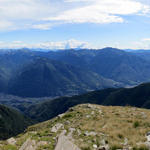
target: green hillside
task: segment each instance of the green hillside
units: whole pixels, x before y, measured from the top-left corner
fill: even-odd
[[[128,88],[110,89],[106,89],[98,91],[90,92],[89,93],[77,96],[68,97],[64,97],[52,100],[50,100],[46,102],[35,105],[33,105],[26,110],[25,113],[31,117],[39,121],[44,121],[52,118],[63,112],[67,111],[70,107],[80,104],[88,103],[95,104],[107,105],[120,106],[124,106],[128,105],[138,107],[146,108],[150,108],[150,83],[145,83],[147,84],[142,84],[136,87],[132,88]]]
[[[2,105],[0,105],[0,140],[5,139],[18,134],[21,132],[23,132],[26,127],[30,125],[31,125],[32,122],[21,114],[15,110],[14,110]]]
[[[19,71],[15,78],[12,79],[9,83],[8,89],[8,93],[15,95],[17,95],[23,97],[39,97],[54,96],[73,95],[93,90],[106,88],[109,87],[118,87],[120,84],[112,80],[104,78],[97,74],[90,71],[84,70],[65,63],[60,62],[42,58],[36,58],[33,63],[31,63],[23,68],[21,71]]]

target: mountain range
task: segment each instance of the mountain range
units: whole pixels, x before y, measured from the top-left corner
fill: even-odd
[[[38,97],[72,95],[84,93],[88,91],[102,89],[110,87],[130,87],[135,86],[141,83],[150,81],[150,59],[150,55],[149,51],[129,52],[128,51],[111,48],[107,48],[99,50],[65,50],[42,52],[44,51],[34,51],[27,49],[4,51],[0,53],[0,92],[7,94],[12,94],[17,96],[26,97]]]
[[[14,50],[0,52],[0,105],[0,117],[0,131],[1,129],[0,139],[5,139],[23,132],[26,127],[34,123],[45,121],[65,112],[72,107],[81,104],[89,103],[91,104],[121,106],[132,106],[150,109],[150,67],[150,52],[141,50],[137,51],[122,50],[111,48],[106,48],[99,50],[73,50],[45,51],[47,52],[39,51],[33,51],[28,49]]]
[[[23,68],[14,78],[10,80],[8,87],[8,93],[13,95],[17,95],[23,97],[35,97],[56,96],[63,96],[64,94],[71,95],[93,90],[96,89],[101,89],[109,87],[115,87],[119,86],[119,83],[109,79],[104,79],[106,78],[102,77],[96,73],[86,70],[81,69],[65,63],[53,60],[50,60],[46,58],[37,58],[31,63]]]

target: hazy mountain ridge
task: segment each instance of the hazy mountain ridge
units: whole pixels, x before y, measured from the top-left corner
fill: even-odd
[[[79,104],[83,104],[87,103],[103,105],[123,106],[127,106],[128,105],[137,107],[148,108],[149,110],[150,106],[150,83],[146,83],[148,84],[143,84],[133,88],[127,88],[129,89],[124,88],[114,89],[106,89],[98,91],[90,92],[86,94],[76,96],[68,97],[64,97],[52,100],[39,104],[31,106],[25,111],[25,114],[36,120],[40,121],[44,121],[52,118],[58,115],[59,114],[63,113],[69,109],[69,108]],[[62,106],[59,108],[58,110],[58,106]]]
[[[80,93],[89,90],[101,89],[106,87],[115,87],[114,85],[124,86],[134,86],[143,82],[150,82],[150,64],[148,60],[148,57],[150,58],[149,52],[142,52],[146,57],[140,55],[141,52],[128,52],[112,48],[106,48],[99,50],[65,50],[44,52],[40,51],[34,51],[27,49],[15,50],[14,52],[13,50],[1,53],[0,56],[0,80],[1,86],[0,88],[1,92],[5,92],[7,94],[13,94],[21,96],[33,96],[35,97],[59,95],[74,94]],[[34,61],[38,59],[44,60],[45,59],[51,63],[55,61],[58,64],[54,70],[52,68],[47,69],[52,72],[52,70],[57,74],[56,76],[61,79],[62,84],[60,85],[57,80],[54,85],[57,85],[57,90],[63,84],[71,88],[61,89],[59,92],[49,92],[49,94],[44,93],[40,95],[35,95],[39,92],[29,91],[25,93],[33,93],[28,95],[24,94],[19,94],[12,90],[13,85],[19,89],[19,85],[14,85],[15,81],[19,81],[25,74],[25,69],[26,71],[28,66],[30,69],[30,73],[35,69],[32,65],[37,65],[37,75],[39,75],[42,70],[38,69],[40,67],[40,63],[34,64]],[[24,83],[21,84],[22,88],[27,85]],[[30,88],[35,85],[30,83]],[[44,85],[41,78],[41,82],[38,83]],[[73,77],[73,82],[71,83],[70,81]],[[63,81],[61,77],[59,77],[63,75]],[[30,78],[28,73],[27,78]],[[69,89],[73,91],[68,92]],[[73,86],[75,83],[75,89]],[[52,88],[48,89],[52,91]],[[77,87],[79,89],[76,91]],[[69,70],[72,68],[72,71]],[[83,83],[81,86],[81,82]],[[109,85],[113,84],[113,86]],[[66,67],[71,66],[73,67]],[[87,89],[84,88],[87,87]]]
[[[82,68],[88,69],[97,73],[103,76],[125,84],[126,85],[135,85],[140,83],[149,81],[150,71],[149,72],[150,65],[146,58],[138,55],[132,52],[128,52],[121,50],[113,48],[103,48],[105,49],[97,50],[82,50],[76,51],[70,50],[72,51],[49,52],[52,54],[48,56],[53,59],[64,61],[73,65],[78,66]],[[150,55],[145,52],[145,55],[150,58]]]
[[[0,93],[0,104],[4,104],[2,105],[8,106],[12,108],[20,111],[23,112],[31,105],[33,105],[37,104],[41,102],[45,102],[44,101],[56,98],[58,97],[50,97],[34,98],[24,98],[12,95],[4,94],[5,93]]]
[[[61,60],[51,60],[53,59],[48,57],[50,56],[49,52],[41,52],[25,50],[16,51],[11,51],[0,55],[1,59],[1,68],[3,68],[5,75],[6,79],[1,81],[5,82],[6,88],[5,90],[1,90],[1,92],[5,92],[7,94],[14,94],[20,96],[27,97],[58,96],[69,94],[73,94],[72,95],[90,90],[100,89],[110,87],[117,87],[121,85],[121,84],[111,80],[112,79],[105,79],[105,78],[86,68],[85,69],[78,66],[73,65],[65,62],[61,62]],[[56,90],[52,92],[47,92],[48,94],[45,93],[37,95],[35,95],[39,93],[37,92],[31,91],[34,90],[34,83],[30,82],[30,85],[27,85],[33,90],[25,92],[24,91],[20,92],[26,94],[21,94],[13,92],[12,89],[19,88],[17,89],[21,90],[18,84],[13,87],[13,84],[17,81],[22,80],[19,78],[23,72],[25,76],[25,71],[28,67],[31,69],[30,72],[32,75],[32,68],[34,71],[34,65],[38,66],[37,67],[37,75],[40,74],[41,69],[38,72],[38,68],[40,68],[40,63],[34,64],[35,60],[39,60],[42,59],[41,64],[43,60],[43,64],[44,63],[44,59],[48,61],[50,63],[54,62],[53,67],[52,66],[51,68],[49,64],[49,71],[53,72],[53,76],[54,78],[54,73],[56,73],[57,78],[55,76],[55,83],[53,84],[49,83],[49,85],[53,86],[53,85],[57,86],[58,90],[62,85],[64,82],[64,87],[62,87],[57,93],[57,90]],[[58,83],[59,82],[58,80],[56,85],[56,80],[60,77],[62,84]],[[27,86],[25,82],[20,86],[23,88]],[[30,74],[29,74],[25,77],[27,77],[29,81],[30,75]],[[40,83],[38,84],[44,84],[41,79]],[[54,88],[50,87],[49,91],[54,90],[52,89]],[[66,88],[65,90],[65,85],[68,86],[68,89]],[[54,63],[56,67],[54,70]],[[70,89],[71,91],[66,92]],[[74,78],[72,83],[72,78]],[[72,69],[72,72],[69,70]],[[29,93],[33,93],[34,94],[29,94]],[[66,67],[69,66],[71,67]],[[36,76],[35,74],[34,77]],[[60,76],[62,75],[63,77]],[[82,86],[81,84],[82,81]],[[75,88],[74,86],[75,83]],[[41,87],[40,85],[38,86]]]
[[[8,93],[21,96],[24,97],[35,97],[56,96],[62,96],[68,94],[68,95],[72,95],[89,91],[96,89],[101,89],[109,87],[116,87],[122,85],[118,83],[108,79],[106,79],[95,73],[90,71],[84,70],[81,69],[65,63],[57,61],[46,59],[48,58],[38,58],[33,61],[33,62],[26,66],[17,74],[15,78],[14,78],[9,82],[8,89]]]

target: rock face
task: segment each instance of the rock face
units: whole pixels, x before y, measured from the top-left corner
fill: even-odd
[[[36,142],[35,140],[31,140],[29,137],[29,140],[28,138],[20,148],[19,150],[37,150],[38,147],[43,145],[47,145],[49,143],[46,141],[42,141]]]
[[[65,130],[59,135],[58,139],[57,146],[56,144],[55,150],[81,150],[66,136],[65,135],[66,131]]]
[[[36,150],[36,143],[33,139],[32,141],[29,137],[29,140],[28,138],[24,144],[23,144],[19,150]]]

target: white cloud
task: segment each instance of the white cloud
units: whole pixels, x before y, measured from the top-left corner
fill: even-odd
[[[149,42],[150,42],[150,38],[146,38],[142,39],[142,41]]]
[[[0,41],[0,49],[12,49],[27,48],[34,48],[49,49],[55,50],[58,49],[65,49],[78,48],[76,49],[85,48],[89,48],[91,47],[89,43],[88,42],[84,42],[72,39],[70,40],[65,41],[53,42],[45,42],[32,44],[28,44],[21,41],[17,41],[9,42],[10,43],[6,42]]]
[[[46,23],[48,24],[44,23],[46,24],[38,24],[32,25],[32,28],[35,29],[47,30],[51,28],[53,25],[53,24]]]
[[[9,28],[13,29],[13,25],[14,26],[12,22],[0,20],[0,31],[2,31]]]
[[[22,48],[39,49],[47,49],[56,50],[61,49],[59,50],[68,49],[100,49],[106,47],[112,47],[120,49],[150,49],[150,38],[145,38],[138,41],[130,41],[127,43],[122,43],[115,41],[117,42],[110,43],[108,42],[104,43],[100,43],[96,45],[91,44],[93,43],[84,42],[86,41],[81,41],[73,39],[68,40],[64,41],[60,41],[54,42],[50,41],[46,42],[36,43],[30,44],[32,43],[26,43],[22,41],[16,41],[8,42],[0,41],[0,49],[18,49]]]
[[[142,3],[131,0],[100,0],[77,0],[79,1],[71,0],[65,0],[68,2],[85,2],[89,4],[78,8],[72,8],[74,9],[64,11],[62,14],[47,18],[47,20],[51,20],[62,21],[70,23],[83,23],[87,22],[94,23],[106,23],[119,22],[123,22],[123,17],[119,16],[122,15],[139,14],[139,13],[143,14],[148,13],[149,7],[149,6],[142,4]]]
[[[146,14],[150,12],[150,4],[145,2],[147,0],[137,0],[139,1],[133,0],[12,0],[0,0],[0,31],[6,30],[27,29],[31,28],[38,29],[45,29],[43,30],[49,29],[55,25],[59,24],[68,23],[104,23],[123,22],[124,20],[123,15],[142,14]]]
[[[150,49],[150,38],[144,38],[138,41],[134,41],[129,43],[130,44],[125,44],[129,46],[127,47],[128,46],[124,46],[124,49]]]

